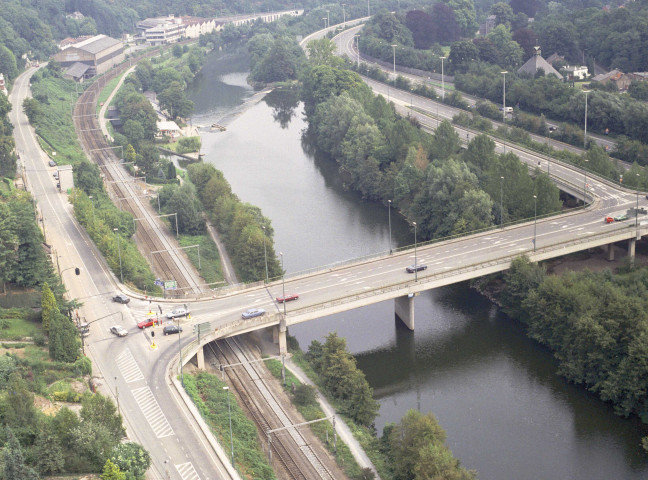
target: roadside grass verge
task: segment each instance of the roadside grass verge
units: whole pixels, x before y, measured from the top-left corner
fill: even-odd
[[[223,284],[223,278],[221,260],[217,247],[208,235],[187,235],[181,234],[178,240],[181,247],[189,247],[197,244],[199,248],[186,248],[185,251],[190,260],[207,284]]]

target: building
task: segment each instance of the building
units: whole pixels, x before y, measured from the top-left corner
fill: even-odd
[[[65,75],[78,81],[98,75],[107,71],[123,61],[125,57],[124,52],[124,47],[122,42],[105,35],[96,35],[96,36],[74,43],[67,45],[64,49],[53,56],[52,59],[58,62],[64,70]]]
[[[540,69],[544,71],[544,76],[553,75],[562,80],[563,78],[557,70],[541,56],[541,50],[539,46],[535,46],[534,49],[534,53],[530,59],[518,69],[518,73],[526,74],[534,77]]]
[[[561,69],[567,74],[568,80],[577,80],[575,79],[583,80],[587,78],[588,74],[588,70],[587,66],[571,66],[567,65]]]
[[[222,30],[223,24],[222,22],[218,22],[214,19],[206,19],[198,17],[183,16],[181,18],[182,24],[185,28],[184,36],[187,38],[199,38],[200,35]]]
[[[175,43],[185,36],[185,27],[182,23],[182,19],[173,15],[165,17],[148,18],[137,23],[136,27],[137,31],[137,39],[145,41],[148,44],[153,46],[166,44]]]
[[[590,80],[593,82],[597,82],[601,84],[605,85],[611,82],[615,84],[618,90],[623,91],[627,90],[632,81],[636,79],[635,75],[631,74],[626,74],[618,70],[614,69],[604,74],[600,74],[595,76]]]
[[[175,122],[171,121],[158,121],[157,124],[158,131],[160,135],[164,135],[170,137],[172,141],[181,136],[181,131],[179,127]]]

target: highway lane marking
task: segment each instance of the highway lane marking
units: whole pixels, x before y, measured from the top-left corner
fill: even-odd
[[[174,465],[176,469],[180,475],[183,480],[200,480],[199,476],[191,462],[186,462],[188,463],[178,464]]]
[[[126,383],[136,382],[134,381],[144,380],[144,376],[141,371],[134,358],[130,349],[126,348],[122,353],[117,356],[116,363],[122,376]]]
[[[174,435],[173,429],[172,429],[149,387],[147,386],[141,388],[132,390],[131,391],[144,415],[155,434],[157,438],[163,438],[169,436]]]

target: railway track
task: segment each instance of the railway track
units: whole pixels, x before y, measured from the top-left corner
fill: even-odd
[[[261,432],[267,435],[266,447],[270,449],[271,455],[278,459],[285,473],[285,477],[293,480],[334,479],[333,475],[319,457],[311,445],[297,427],[291,427],[295,424],[266,383],[264,369],[257,364],[251,354],[233,337],[213,342],[211,352],[221,364],[230,366],[226,371],[230,383],[240,397],[240,404],[247,410]],[[271,430],[288,427],[280,432],[268,434]]]
[[[172,235],[166,227],[159,222],[149,205],[132,183],[134,179],[124,169],[115,153],[115,147],[108,144],[101,130],[96,114],[97,99],[100,92],[109,81],[121,74],[131,66],[132,60],[108,71],[81,94],[75,106],[73,118],[76,131],[87,156],[100,167],[108,193],[114,201],[118,200],[121,209],[129,212],[138,220],[135,234],[143,254],[147,257],[157,277],[166,280],[175,280],[177,284],[176,295],[199,294],[201,290],[194,269],[184,255],[179,253],[177,244],[168,240]],[[152,52],[136,58],[135,61],[158,52]]]

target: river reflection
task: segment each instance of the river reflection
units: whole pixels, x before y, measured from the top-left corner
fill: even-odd
[[[465,467],[478,470],[480,480],[591,479],[648,479],[648,464],[640,446],[641,436],[648,433],[636,418],[626,419],[615,416],[609,407],[582,389],[569,384],[555,374],[556,364],[549,352],[526,337],[518,323],[507,318],[497,307],[464,284],[428,291],[416,298],[415,332],[408,331],[394,318],[393,302],[385,302],[289,328],[305,350],[313,339],[321,341],[332,330],[343,336],[374,389],[381,406],[376,425],[380,431],[387,422],[397,422],[410,407],[434,414],[448,434],[448,444]],[[258,206],[271,221],[275,232],[275,251],[282,251],[288,273],[388,250],[390,243],[387,206],[363,201],[357,194],[343,190],[335,163],[316,154],[303,134],[306,128],[301,104],[295,104],[294,92],[277,92],[263,102],[253,102],[254,92],[238,84],[246,72],[235,72],[229,63],[213,55],[204,70],[211,72],[196,83],[189,93],[197,108],[194,123],[209,124],[221,120],[227,109],[208,96],[223,96],[221,90],[238,89],[237,115],[229,117],[228,132],[203,134],[203,148],[207,160],[221,170],[240,199]],[[407,223],[392,210],[392,246],[407,245],[413,241]]]

